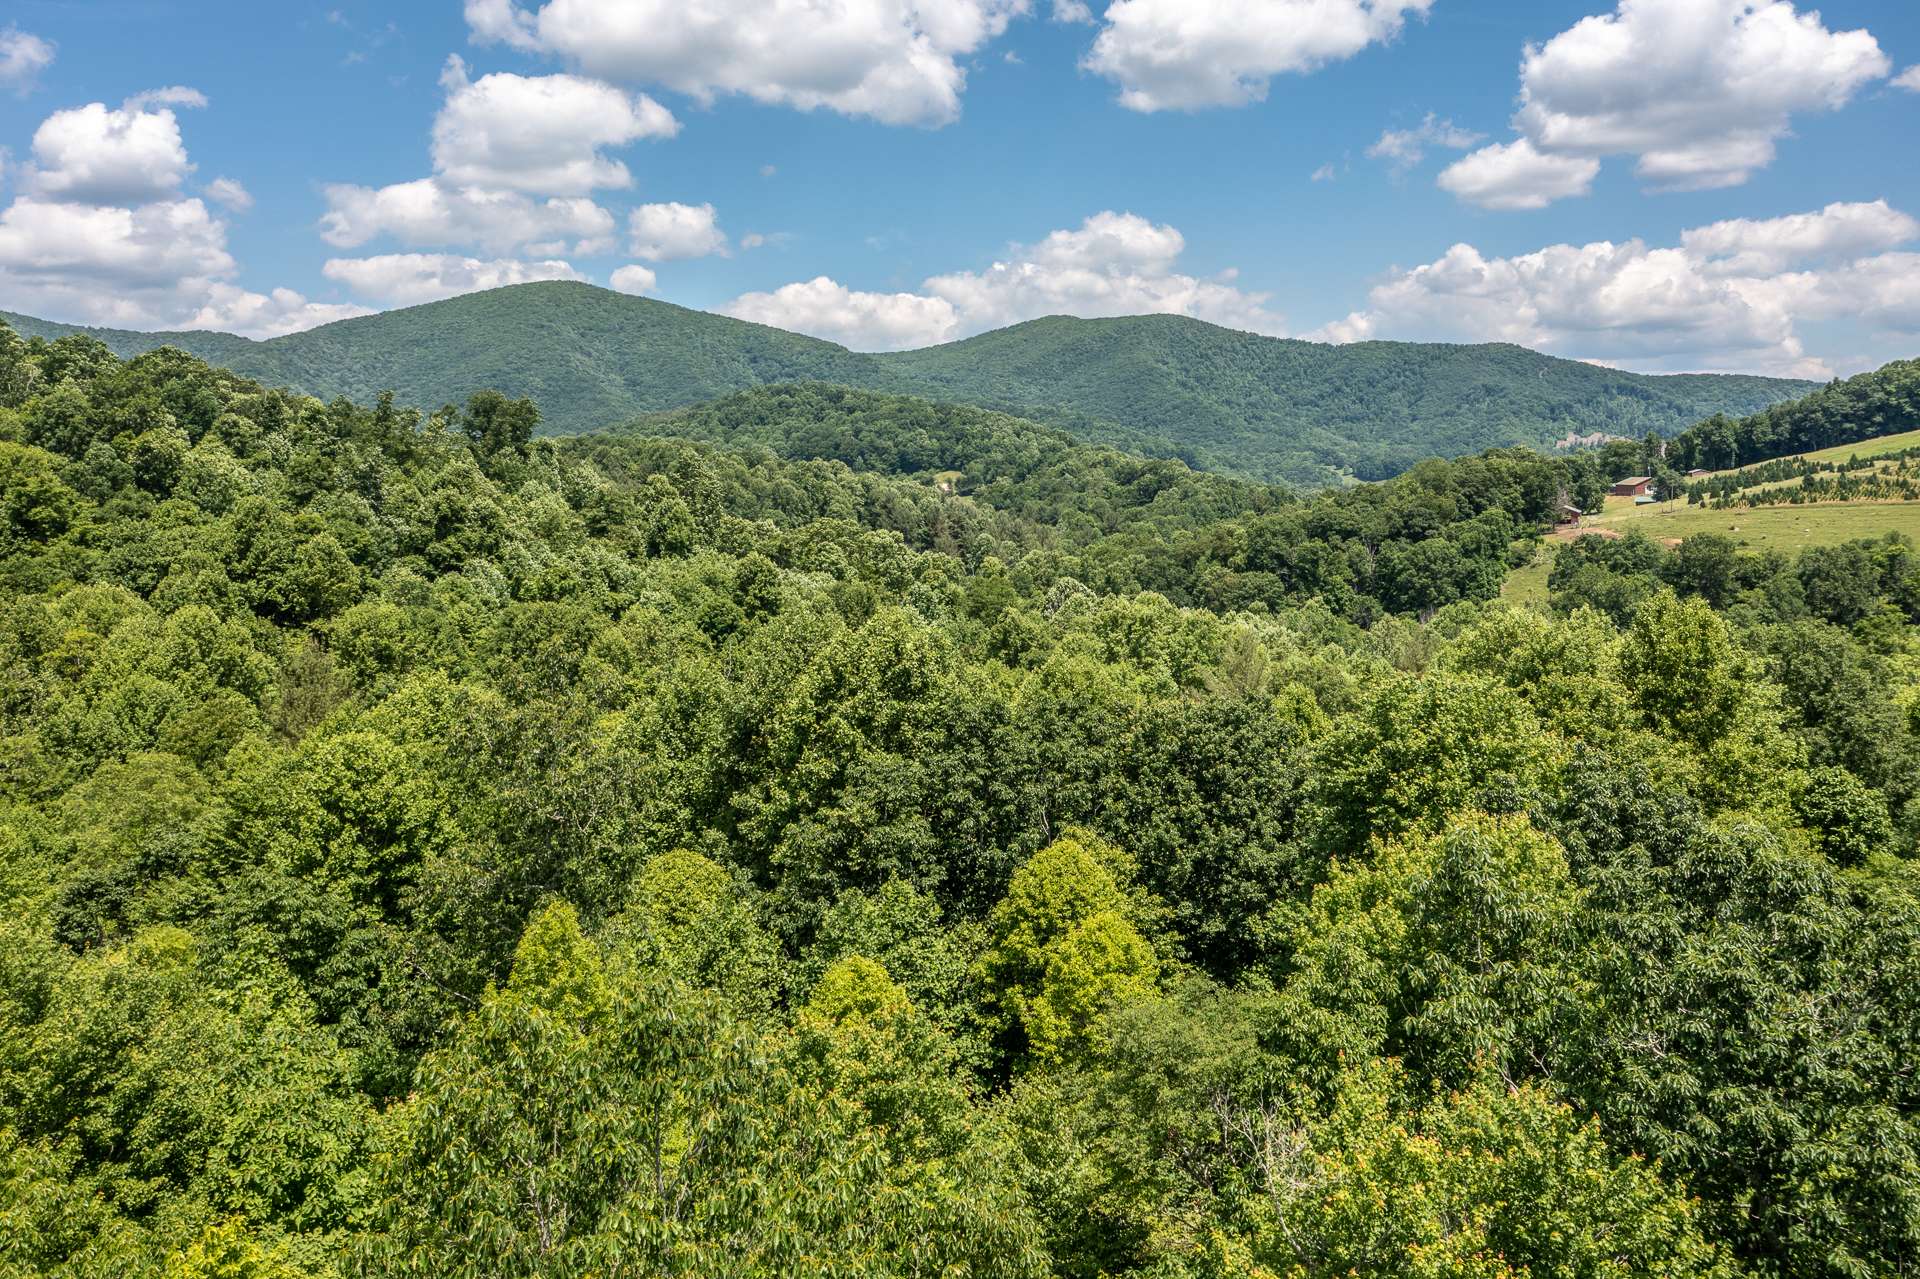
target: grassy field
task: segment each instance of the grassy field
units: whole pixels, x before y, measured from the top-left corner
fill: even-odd
[[[1724,534],[1746,550],[1776,550],[1791,554],[1809,546],[1830,545],[1897,532],[1920,541],[1920,502],[1863,501],[1710,510],[1678,501],[1639,505],[1633,499],[1609,496],[1600,512],[1584,521],[1583,530],[1638,531],[1655,540],[1676,541],[1702,533]],[[1547,581],[1554,555],[1568,536],[1563,533],[1548,541],[1531,563],[1511,571],[1503,584],[1501,598],[1526,607],[1545,607],[1548,598]],[[1854,458],[1864,461],[1920,447],[1920,429],[1797,455],[1814,462],[1843,463]],[[1767,489],[1797,486],[1802,482],[1797,478],[1763,486]]]
[[[1615,510],[1611,498],[1608,510],[1588,523],[1622,531],[1637,530],[1654,539],[1681,539],[1704,532],[1722,533],[1747,549],[1776,549],[1791,553],[1807,546],[1830,545],[1897,531],[1920,539],[1920,503],[1883,502],[1825,503],[1711,510],[1678,502]]]
[[[1548,578],[1558,543],[1549,543],[1540,547],[1529,564],[1510,571],[1502,585],[1501,599],[1523,607],[1544,609],[1549,601]]]
[[[1898,532],[1920,541],[1920,502],[1864,502],[1774,506],[1713,511],[1679,502],[1634,508],[1631,499],[1609,499],[1605,512],[1588,520],[1585,529],[1636,530],[1655,540],[1680,540],[1703,533],[1723,534],[1748,551],[1777,550],[1790,555],[1806,547],[1836,544]],[[1564,539],[1552,539],[1543,546],[1532,563],[1509,572],[1500,597],[1523,607],[1544,608],[1548,598],[1547,581],[1553,559]]]
[[[1851,459],[1865,460],[1894,454],[1911,449],[1920,448],[1920,429],[1873,438],[1849,444],[1787,456],[1815,462],[1843,463]],[[1716,471],[1709,473],[1715,477],[1732,474],[1768,464],[1762,461],[1749,466]]]
[[[1806,453],[1800,456],[1815,462],[1844,462],[1850,458],[1857,457],[1863,460],[1920,447],[1920,429]]]

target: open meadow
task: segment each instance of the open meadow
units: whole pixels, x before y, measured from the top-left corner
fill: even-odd
[[[1715,510],[1678,501],[1635,507],[1630,500],[1609,498],[1606,511],[1588,520],[1583,529],[1637,530],[1654,539],[1680,539],[1709,532],[1727,535],[1744,549],[1795,552],[1807,546],[1830,545],[1895,531],[1920,538],[1920,503],[1884,502],[1834,502]]]
[[[1679,501],[1635,506],[1631,499],[1609,497],[1602,512],[1587,519],[1578,530],[1566,529],[1556,533],[1528,564],[1511,571],[1502,587],[1502,598],[1529,607],[1546,607],[1548,578],[1557,548],[1584,534],[1640,532],[1654,540],[1672,542],[1705,533],[1724,534],[1743,550],[1794,553],[1811,546],[1828,546],[1897,532],[1920,541],[1920,503],[1879,501],[1841,502],[1737,508],[1716,510]]]

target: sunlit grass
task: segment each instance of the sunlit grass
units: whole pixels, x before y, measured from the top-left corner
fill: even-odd
[[[1722,534],[1751,549],[1775,549],[1790,552],[1809,546],[1830,545],[1897,532],[1920,539],[1920,502],[1865,501],[1785,505],[1717,510],[1676,502],[1605,512],[1591,523],[1623,531],[1635,529],[1654,539],[1679,539],[1707,532]]]

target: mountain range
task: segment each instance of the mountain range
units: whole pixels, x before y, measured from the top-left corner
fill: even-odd
[[[1369,342],[1338,346],[1253,335],[1170,314],[1107,319],[1042,318],[941,346],[870,355],[811,337],[578,283],[545,282],[513,286],[335,323],[262,342],[218,332],[141,332],[73,326],[2,312],[0,318],[26,336],[92,335],[122,357],[168,344],[261,381],[365,401],[390,388],[402,402],[432,409],[486,386],[539,403],[546,433],[575,433],[620,424],[764,385],[812,380],[985,407],[1029,417],[1091,440],[1183,459],[1199,469],[1309,485],[1382,478],[1423,459],[1505,445],[1547,446],[1568,434],[1672,434],[1713,413],[1744,415],[1815,389],[1811,382],[1741,375],[1643,375],[1547,356],[1518,346]]]

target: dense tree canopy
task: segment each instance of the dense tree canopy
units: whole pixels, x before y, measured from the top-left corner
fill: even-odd
[[[1551,609],[1521,612],[1494,599],[1502,571],[1607,463],[1501,451],[1310,499],[1079,443],[1015,418],[815,385],[753,392],[633,433],[546,441],[531,403],[485,392],[432,413],[276,392],[166,350],[122,361],[86,338],[12,343],[0,341],[0,1276],[341,1279],[351,1276],[999,1276],[1853,1279],[1920,1268],[1920,640],[1920,557],[1899,538],[1780,557],[1717,542],[1576,541],[1558,558]]]

